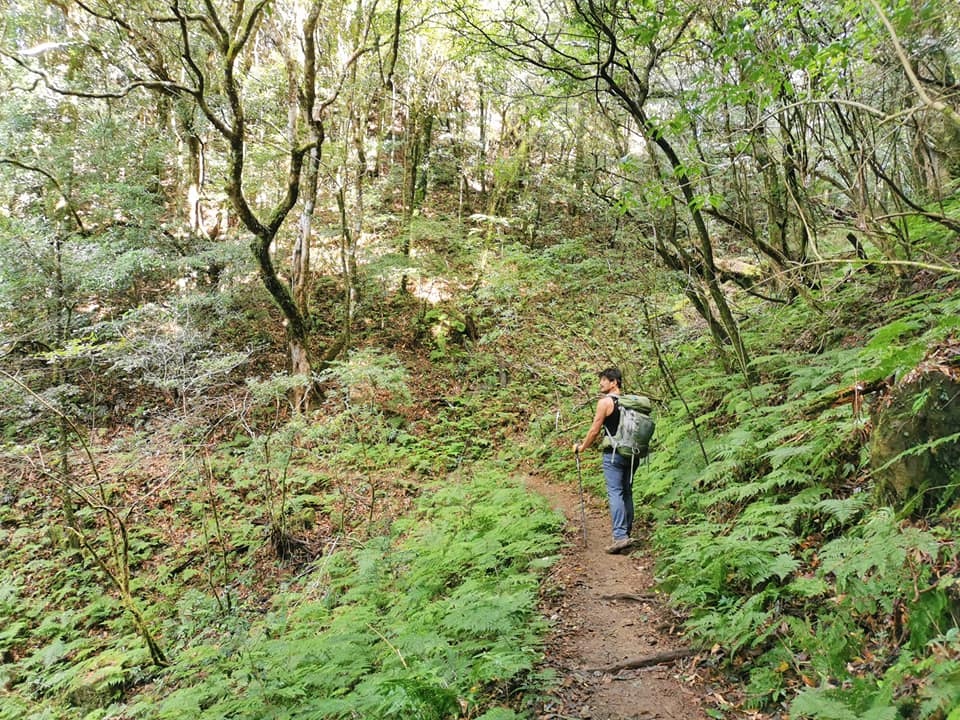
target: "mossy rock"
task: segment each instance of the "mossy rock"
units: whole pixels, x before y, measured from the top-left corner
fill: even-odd
[[[887,400],[874,409],[874,428],[871,440],[871,468],[880,500],[897,508],[921,513],[943,507],[957,496],[957,485],[960,480],[960,443],[956,439],[940,442],[935,442],[960,431],[960,384],[949,375],[936,370],[918,375],[913,373],[910,381],[897,386]]]

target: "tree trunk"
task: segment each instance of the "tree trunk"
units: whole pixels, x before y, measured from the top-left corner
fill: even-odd
[[[291,337],[288,341],[288,348],[290,357],[291,373],[295,375],[302,375],[310,379],[313,369],[308,348],[302,344],[298,338]],[[290,399],[293,407],[300,411],[309,409],[312,397],[312,381],[308,381],[305,385],[292,389]]]
[[[187,175],[188,181],[187,194],[189,227],[192,234],[197,235],[201,234],[203,227],[201,204],[201,194],[203,182],[203,152],[201,140],[191,131],[187,137],[186,147],[187,153]]]
[[[308,155],[303,181],[303,202],[298,225],[298,231],[291,259],[291,289],[294,301],[302,314],[308,318],[309,313],[312,231],[312,221],[314,216],[318,183],[319,159],[319,152],[315,147]]]
[[[293,300],[302,318],[310,318],[310,286],[312,231],[312,221],[314,214],[318,181],[319,161],[319,148],[314,148],[310,152],[306,161],[307,166],[303,177],[304,193],[304,200],[298,224],[298,231],[291,259],[291,276],[290,283]],[[288,333],[288,347],[291,374],[312,378],[313,368],[307,338]],[[312,397],[312,379],[304,385],[291,391],[291,403],[299,410],[309,409]]]
[[[740,368],[748,382],[752,382],[754,374],[749,365],[749,358],[736,321],[730,308],[718,279],[714,258],[712,241],[703,216],[695,197],[691,180],[671,145],[662,134],[652,128],[645,114],[641,113],[643,121],[642,126],[647,134],[666,156],[685,200],[700,242],[701,266],[700,270],[710,298],[717,311],[719,318],[732,346]]]
[[[793,139],[787,121],[781,125],[781,138],[784,149],[781,161],[785,186],[787,191],[784,210],[788,222],[791,216],[788,208],[793,205],[796,221],[791,225],[785,225],[783,253],[790,261],[801,266],[805,265],[810,240],[809,225],[806,195],[798,176],[798,164],[801,160],[802,150],[798,151],[796,142],[804,142]],[[804,132],[804,122],[802,116],[796,123],[800,133]],[[786,116],[791,117],[798,111]],[[790,100],[786,97],[784,103]]]
[[[477,164],[476,171],[479,182],[481,195],[485,195],[487,187],[486,180],[486,168],[487,116],[488,108],[486,98],[486,94],[484,89],[485,85],[482,79],[478,77],[478,108],[479,138],[477,154]]]
[[[69,484],[71,470],[69,458],[70,446],[69,438],[71,431],[67,419],[67,408],[60,407],[58,424],[59,442],[59,470],[63,481],[60,486],[61,490],[61,502],[67,527],[77,531],[79,527],[73,498]],[[70,331],[70,309],[67,303],[63,271],[63,240],[58,233],[54,240],[54,266],[55,326],[54,330],[55,334],[54,347],[59,348],[65,347]],[[64,385],[68,380],[63,358],[54,358],[53,363],[52,382],[54,386]],[[79,543],[71,536],[70,543],[72,547],[79,548]]]
[[[422,203],[426,194],[426,175],[422,168],[428,154],[432,140],[433,112],[428,108],[422,107],[417,103],[413,103],[407,121],[405,144],[403,202],[404,219],[409,223],[415,211]],[[408,241],[404,247],[404,254],[409,254],[410,249]]]

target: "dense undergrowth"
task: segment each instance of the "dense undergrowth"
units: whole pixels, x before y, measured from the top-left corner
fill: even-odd
[[[233,537],[208,538],[195,572],[184,573],[182,554],[164,558],[163,565],[144,567],[163,547],[145,527],[132,535],[133,593],[145,599],[145,618],[165,641],[170,668],[157,669],[116,599],[100,590],[97,573],[78,557],[67,566],[39,527],[25,525],[11,536],[17,544],[7,556],[25,572],[3,580],[0,613],[5,660],[0,711],[1,718],[309,718],[371,717],[383,718],[514,717],[512,693],[533,679],[544,622],[536,614],[541,572],[551,564],[559,543],[560,518],[496,463],[483,463],[426,485],[414,507],[391,523],[391,530],[362,538],[333,534],[325,551],[258,599],[251,592],[271,586],[267,579],[253,577],[254,566],[226,557],[245,543],[262,543],[264,537],[230,508],[227,493],[221,491],[216,532]],[[316,494],[320,477],[292,479],[291,507],[303,509],[325,500]],[[18,522],[9,511],[4,523]],[[189,507],[174,509],[189,516]]]
[[[788,711],[789,717],[834,720],[960,717],[960,552],[958,548],[960,468],[954,467],[948,483],[894,505],[876,486],[869,442],[874,420],[885,409],[900,380],[923,365],[956,378],[960,300],[955,273],[922,288],[851,268],[826,277],[820,292],[775,309],[743,301],[744,331],[749,348],[764,348],[751,363],[757,379],[750,381],[719,366],[707,339],[685,340],[681,331],[662,347],[680,396],[668,392],[652,358],[633,357],[636,385],[660,398],[656,450],[635,480],[658,559],[658,580],[673,602],[687,614],[686,632],[715,666],[743,682],[742,700],[711,710],[718,718],[740,710]],[[886,464],[957,442],[956,427],[942,427]],[[570,477],[560,445],[544,457],[544,465],[561,477]],[[915,414],[927,403],[945,405],[957,402],[957,396],[932,397],[925,391],[913,400]],[[627,302],[620,310],[641,318],[641,306]],[[540,427],[549,428],[552,418],[543,416]]]
[[[185,628],[190,639],[174,671],[164,680],[180,687],[157,703],[147,697],[127,712],[136,717],[175,718],[187,716],[198,718],[328,717],[441,718],[462,714],[476,717],[492,687],[505,692],[510,682],[530,672],[536,661],[540,623],[535,620],[539,571],[551,563],[550,551],[556,548],[557,517],[492,465],[428,488],[416,511],[396,525],[393,535],[373,538],[354,551],[335,550],[310,570],[304,586],[275,595],[264,616],[231,629],[228,649],[220,631],[203,638],[206,622],[217,622],[215,608],[193,608],[194,628]],[[488,718],[512,716],[503,709],[481,715]]]
[[[562,539],[561,518],[523,486],[513,467],[494,461],[493,442],[516,424],[516,412],[506,404],[485,402],[474,387],[451,392],[451,371],[469,369],[463,381],[497,393],[498,385],[489,356],[451,360],[452,366],[421,364],[419,379],[392,352],[369,346],[332,365],[321,379],[327,395],[317,411],[297,416],[284,408],[289,379],[281,376],[229,386],[229,378],[206,376],[206,393],[182,393],[180,405],[139,409],[132,421],[92,447],[92,455],[72,454],[70,479],[40,471],[47,455],[24,444],[8,443],[5,458],[20,474],[5,480],[1,524],[5,537],[0,602],[0,718],[371,718],[513,717],[524,705],[524,691],[546,681],[536,671],[545,624],[537,613],[540,576],[552,564]],[[11,408],[8,434],[28,423],[55,438],[56,425]],[[74,504],[75,534],[64,524],[64,489]],[[420,309],[414,305],[407,342],[419,335]],[[187,312],[176,320],[191,329]]]
[[[709,710],[719,718],[757,709],[822,720],[956,720],[960,713],[960,601],[956,472],[933,504],[892,504],[876,490],[869,441],[873,420],[901,379],[939,348],[955,345],[960,317],[955,273],[912,283],[844,264],[786,305],[736,295],[754,378],[725,368],[668,273],[655,273],[624,243],[543,231],[537,246],[464,244],[457,249],[465,277],[484,265],[484,280],[446,303],[383,306],[393,317],[324,375],[324,405],[307,417],[284,409],[286,378],[254,379],[241,358],[212,352],[225,336],[190,336],[203,363],[182,367],[177,403],[162,412],[145,404],[96,442],[93,457],[71,456],[79,539],[64,529],[64,483],[50,469],[54,452],[19,439],[25,426],[56,447],[56,422],[34,418],[43,398],[6,417],[5,477],[0,519],[5,545],[0,596],[0,719],[105,720],[109,718],[508,718],[523,714],[525,703],[550,681],[536,672],[545,623],[536,613],[538,582],[562,542],[560,519],[521,486],[521,469],[575,482],[569,448],[590,418],[597,369],[615,363],[626,371],[627,387],[655,398],[658,424],[655,450],[637,478],[642,518],[658,557],[658,580],[687,619],[687,633],[717,674],[742,683],[741,699]],[[135,320],[140,327],[192,327],[197,298],[150,324],[142,311]],[[948,433],[906,451],[915,454],[952,441]],[[134,377],[151,377],[144,363],[119,369]],[[864,397],[849,392],[860,385],[877,389]],[[600,495],[599,478],[588,475],[587,486]],[[945,371],[956,372],[956,356],[948,354]],[[919,396],[915,403],[956,401]]]
[[[752,333],[754,345],[780,350],[754,361],[761,380],[751,388],[702,368],[695,374],[680,371],[685,394],[706,434],[707,466],[690,445],[689,431],[676,409],[661,424],[663,445],[687,446],[686,452],[665,452],[653,461],[643,493],[649,500],[663,585],[689,614],[688,631],[706,647],[714,647],[745,679],[748,705],[760,708],[788,700],[792,718],[941,718],[960,702],[959,596],[956,589],[958,517],[955,486],[944,491],[939,505],[921,518],[885,504],[872,485],[867,437],[871,417],[846,390],[881,378],[903,376],[929,351],[953,337],[958,327],[959,298],[933,289],[899,301],[870,303],[876,319],[867,327],[856,316],[865,289],[861,281],[835,290],[828,317],[800,307],[780,313],[775,323]],[[791,348],[785,343],[806,333],[817,341],[815,351]]]

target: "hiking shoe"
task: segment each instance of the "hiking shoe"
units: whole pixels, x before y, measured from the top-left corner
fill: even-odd
[[[604,550],[608,554],[619,554],[627,550],[633,546],[634,541],[630,537],[617,540],[615,542]]]

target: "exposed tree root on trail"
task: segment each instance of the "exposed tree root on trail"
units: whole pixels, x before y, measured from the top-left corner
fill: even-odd
[[[665,651],[641,657],[629,659],[610,665],[594,668],[588,668],[587,672],[596,672],[611,673],[626,669],[637,669],[665,663],[670,663],[680,659],[686,658],[694,655],[695,651],[690,648],[680,648],[678,649]]]

